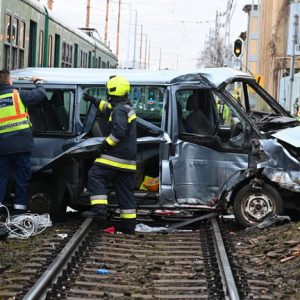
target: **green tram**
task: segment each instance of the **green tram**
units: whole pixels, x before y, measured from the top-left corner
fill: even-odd
[[[10,70],[28,67],[64,67],[68,68],[72,67],[77,68],[116,68],[118,62],[116,57],[104,43],[83,31],[66,26],[63,22],[57,19],[46,7],[36,0],[0,0],[0,68]]]

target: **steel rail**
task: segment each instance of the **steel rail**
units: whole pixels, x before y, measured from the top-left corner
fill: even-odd
[[[23,298],[25,300],[29,300],[44,299],[48,289],[53,282],[55,278],[59,275],[66,263],[70,258],[82,240],[92,222],[92,218],[87,218],[58,255],[48,268],[43,274],[36,282],[29,291]]]
[[[219,266],[221,275],[222,276],[225,293],[227,295],[228,295],[230,300],[238,300],[240,299],[238,291],[232,272],[224,244],[219,226],[217,221],[216,218],[212,218],[211,220],[214,236],[214,242]]]

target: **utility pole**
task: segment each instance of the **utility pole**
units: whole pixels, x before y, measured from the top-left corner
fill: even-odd
[[[147,43],[148,43],[147,39],[147,35],[145,35],[145,50],[144,63],[144,67],[142,68],[146,69],[147,63],[146,65],[147,59]]]
[[[161,61],[162,51],[160,46],[159,57],[159,70],[161,70]]]
[[[289,106],[290,112],[292,115],[294,105],[292,97],[293,95],[293,87],[295,68],[295,46],[297,42],[297,38],[299,29],[299,17],[296,13],[294,16],[294,21],[293,25],[294,27],[294,31],[292,43],[292,51],[290,69],[290,85]]]
[[[139,64],[139,69],[141,69],[142,61],[142,51],[143,35],[143,25],[140,25],[141,27],[140,43],[140,49]]]
[[[130,8],[129,22],[128,33],[128,37],[127,52],[127,68],[130,64],[129,63],[129,58],[130,60],[129,56],[131,39],[130,36],[131,38],[131,27],[132,23],[131,25],[132,19],[132,6],[133,5],[129,4]]]
[[[49,0],[47,1],[48,5],[48,9],[51,10],[53,9],[53,2],[55,1],[51,0]]]
[[[121,6],[121,0],[119,0],[118,9],[118,14],[117,29],[117,34],[116,49],[116,54],[118,60],[119,57],[119,44],[120,28],[120,22]]]
[[[227,0],[226,18],[225,27],[225,63],[228,67],[230,63],[229,47],[230,49],[230,16],[232,8],[232,0]]]
[[[90,26],[90,0],[87,0],[86,13],[86,28],[89,28]]]
[[[150,45],[151,43],[149,39],[148,48],[148,64],[147,68],[149,71],[150,65],[150,52],[151,46]]]
[[[134,70],[136,67],[136,49],[137,33],[137,10],[135,10],[135,22],[134,37],[134,42],[133,57],[133,63],[132,65]]]
[[[104,38],[104,42],[107,46],[107,39],[108,25],[109,9],[109,0],[106,0],[106,8],[105,23],[105,27]]]

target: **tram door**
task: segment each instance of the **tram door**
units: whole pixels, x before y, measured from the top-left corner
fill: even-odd
[[[37,23],[31,20],[30,23],[30,31],[29,44],[28,63],[28,67],[35,67],[36,65],[36,53],[37,35]]]

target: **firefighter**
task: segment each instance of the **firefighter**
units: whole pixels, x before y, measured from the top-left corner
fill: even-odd
[[[27,112],[25,106],[36,104],[41,101],[47,96],[41,79],[32,76],[31,80],[35,85],[35,89],[30,91],[26,90],[17,91],[12,85],[12,79],[8,70],[2,70],[0,73],[0,206],[3,204],[10,175],[14,175],[15,189],[15,196],[13,206],[13,214],[18,215],[26,212],[27,206],[27,192],[29,180],[31,179],[31,168],[30,157],[33,146],[33,139],[30,120]]]
[[[102,113],[109,113],[108,126],[109,134],[99,148],[98,155],[88,174],[88,187],[90,195],[91,210],[81,213],[85,217],[100,217],[107,218],[107,186],[110,181],[113,183],[115,189],[120,211],[121,223],[120,231],[129,234],[133,234],[135,230],[136,220],[136,205],[133,192],[133,185],[136,168],[136,114],[128,97],[130,89],[130,85],[127,79],[121,76],[111,76],[106,85],[108,97],[108,102],[97,99],[89,95],[84,96],[84,101],[90,101],[96,105]]]

